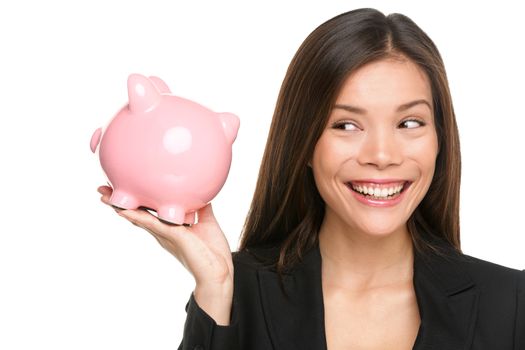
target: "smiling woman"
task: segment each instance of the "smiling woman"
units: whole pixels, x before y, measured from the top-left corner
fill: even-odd
[[[180,349],[244,350],[291,349],[525,349],[525,273],[466,255],[461,251],[459,223],[460,150],[455,116],[443,62],[433,42],[412,20],[401,14],[385,15],[373,9],[360,9],[342,14],[323,23],[308,36],[291,62],[278,98],[251,207],[246,221],[238,251],[232,254],[209,205],[198,212],[198,224],[190,226],[169,226],[142,210],[125,210],[119,214],[153,234],[195,276],[196,286],[186,307],[187,318]],[[102,187],[103,201],[107,203],[112,189]]]

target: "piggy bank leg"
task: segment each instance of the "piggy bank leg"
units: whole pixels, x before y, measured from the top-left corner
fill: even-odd
[[[139,207],[139,203],[137,199],[133,196],[129,194],[125,191],[119,189],[115,189],[112,194],[109,201],[111,205],[112,205],[119,208],[126,209],[135,209]]]
[[[185,222],[185,209],[179,206],[173,205],[165,205],[158,208],[157,213],[159,218],[168,222],[176,224],[181,225]]]
[[[195,212],[190,212],[185,215],[184,223],[187,224],[193,225],[195,222]]]

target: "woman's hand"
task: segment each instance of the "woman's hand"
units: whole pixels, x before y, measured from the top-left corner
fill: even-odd
[[[199,306],[211,316],[218,324],[225,325],[229,324],[230,313],[233,294],[233,266],[230,248],[227,240],[213,214],[211,203],[198,211],[198,223],[190,226],[182,225],[168,224],[161,221],[155,216],[143,209],[130,209],[126,210],[113,207],[117,213],[135,225],[144,229],[154,236],[160,245],[177,258],[182,264],[194,277],[196,284],[194,296]],[[102,194],[101,201],[106,204],[110,205],[109,200],[112,193],[112,188],[108,186],[100,186],[97,191]]]

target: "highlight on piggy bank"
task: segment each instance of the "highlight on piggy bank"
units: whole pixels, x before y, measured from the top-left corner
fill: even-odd
[[[113,118],[105,129],[99,127],[92,136],[90,146],[94,154],[98,149],[101,166],[113,188],[110,202],[113,206],[125,209],[148,208],[156,211],[159,218],[174,224],[195,224],[195,212],[216,196],[225,183],[230,168],[232,156],[232,145],[236,138],[240,122],[238,117],[230,113],[217,113],[193,101],[173,95],[164,81],[157,77],[148,77],[138,74],[130,74],[127,84],[129,102]]]

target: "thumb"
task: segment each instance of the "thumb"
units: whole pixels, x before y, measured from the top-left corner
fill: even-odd
[[[198,222],[201,223],[217,223],[216,219],[214,215],[211,202],[205,206],[198,210],[197,214],[198,216]]]

